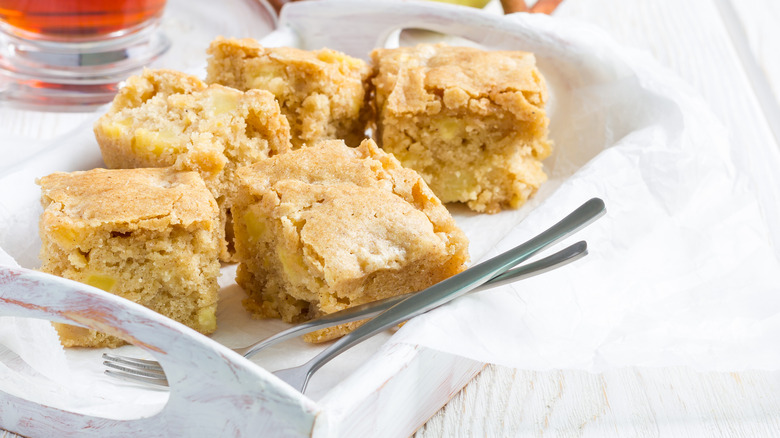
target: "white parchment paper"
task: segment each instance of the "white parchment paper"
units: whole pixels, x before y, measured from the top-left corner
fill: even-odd
[[[741,148],[767,145],[741,145],[683,85],[644,56],[623,48],[591,28],[541,17],[517,16],[517,23],[536,35],[523,49],[534,51],[549,84],[552,98],[549,108],[555,151],[545,164],[551,178],[523,209],[481,216],[452,205],[452,212],[471,240],[472,260],[478,261],[513,247],[551,225],[592,196],[604,198],[609,214],[568,242],[587,239],[591,254],[573,265],[514,285],[466,297],[407,323],[391,339],[389,333],[361,346],[320,372],[309,395],[318,399],[385,341],[418,344],[483,361],[531,369],[573,368],[597,371],[626,365],[689,366],[705,370],[780,369],[780,354],[772,342],[780,337],[780,250],[767,218],[778,218],[778,206],[759,204],[758,190],[780,191],[779,181],[758,181],[730,160]],[[98,350],[62,352],[48,323],[7,318],[0,320],[0,390],[75,411],[116,418],[150,415],[164,404],[166,392],[144,390],[103,377]],[[39,191],[33,180],[56,170],[70,171],[101,166],[100,154],[87,124],[43,148],[43,152],[22,163],[0,167],[0,243],[0,263],[37,267]],[[240,308],[242,293],[232,280],[232,266],[223,269],[218,331],[213,337],[231,347],[243,346],[286,325],[275,321],[251,321]],[[293,342],[273,348],[255,360],[270,369],[301,363],[322,348]],[[121,353],[141,354],[128,346]]]
[[[503,252],[548,227],[591,196],[606,200],[608,214],[575,238],[588,240],[589,256],[565,268],[491,292],[468,296],[407,323],[391,342],[409,342],[484,361],[530,369],[571,368],[598,371],[621,366],[687,366],[704,370],[780,369],[780,350],[773,347],[780,335],[780,248],[778,240],[780,206],[761,204],[759,199],[780,199],[780,178],[764,179],[732,161],[747,148],[775,148],[774,144],[743,144],[737,132],[727,132],[689,88],[644,55],[622,47],[599,32],[580,24],[516,15],[517,22],[546,30],[532,45],[552,89],[551,131],[557,148],[545,165],[551,176],[525,220],[518,222],[512,212],[489,217],[458,218],[472,239],[472,255],[476,261]],[[777,151],[768,149],[764,155],[780,169]]]

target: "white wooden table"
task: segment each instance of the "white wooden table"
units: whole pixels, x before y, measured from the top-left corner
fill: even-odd
[[[725,436],[780,436],[780,372],[755,370],[726,373],[703,372],[682,368],[628,368],[597,374],[566,370],[541,372],[489,366],[416,433],[415,437],[462,436]],[[556,12],[556,16],[575,18],[598,26],[624,44],[647,51],[691,85],[704,99],[732,133],[739,133],[743,141],[769,148],[780,148],[780,22],[780,2],[773,0],[566,0]],[[88,116],[83,114],[29,112],[0,108],[0,132],[36,139],[52,138],[75,126]],[[1,437],[17,436],[6,432]]]
[[[574,371],[535,372],[490,366],[417,432],[416,438],[444,436],[589,436],[651,437],[734,436],[780,436],[780,372],[755,370],[728,373],[702,372],[681,368],[631,368],[596,374]],[[597,25],[623,44],[645,50],[691,85],[704,99],[733,135],[737,132],[745,141],[780,148],[780,29],[780,2],[769,0],[623,0],[566,0],[553,15],[574,18]]]

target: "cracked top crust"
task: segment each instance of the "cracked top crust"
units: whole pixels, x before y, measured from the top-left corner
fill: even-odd
[[[377,103],[380,108],[397,113],[439,113],[442,104],[449,108],[467,107],[472,112],[479,113],[485,110],[490,102],[509,111],[519,118],[525,118],[528,111],[542,111],[547,94],[545,83],[535,64],[535,58],[532,53],[515,51],[485,51],[473,48],[449,46],[444,44],[421,44],[416,46],[393,49],[376,49],[370,54],[379,73],[373,80],[377,89]]]
[[[421,260],[432,255],[446,254],[447,239],[434,232],[432,223],[427,216],[399,197],[389,196],[386,191],[375,187],[361,187],[350,185],[313,185],[288,180],[279,182],[275,187],[279,189],[281,195],[279,202],[283,206],[275,211],[284,215],[282,220],[300,228],[298,237],[303,248],[304,255],[327,284],[336,284],[340,279],[360,277],[369,273],[387,269],[398,270],[411,260]],[[361,298],[358,290],[346,296],[354,302]]]
[[[239,170],[238,175],[255,196],[261,196],[279,182],[286,180],[294,180],[316,185],[348,185],[379,188],[394,194],[424,213],[434,225],[437,232],[457,229],[449,213],[440,201],[428,187],[416,171],[403,167],[395,157],[382,151],[373,140],[365,140],[356,148],[349,148],[340,140],[327,140],[314,146],[308,151],[294,151],[269,161],[259,163]]]
[[[167,225],[178,225],[187,226],[209,220],[216,221],[218,212],[217,204],[197,172],[177,172],[164,168],[143,169],[123,169],[115,170],[97,169],[69,173],[57,172],[39,179],[38,183],[42,189],[41,203],[45,210],[44,215],[54,216],[61,221],[84,224],[93,227],[105,224],[122,225],[132,228],[156,228]]]
[[[468,260],[468,241],[447,210],[414,170],[403,168],[393,156],[380,150],[372,140],[365,140],[358,148],[349,148],[341,140],[330,140],[240,169],[239,173],[246,195],[259,200],[277,215],[305,227],[300,237],[312,251],[312,255],[340,261],[339,272],[331,272],[325,276],[356,276],[363,272],[391,268],[403,260],[413,260],[435,253],[441,256],[449,253],[451,268],[456,273]],[[327,271],[336,269],[331,265]]]

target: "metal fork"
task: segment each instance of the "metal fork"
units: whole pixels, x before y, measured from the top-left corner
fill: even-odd
[[[232,349],[247,359],[266,348],[276,344],[323,328],[374,317],[415,293],[413,292],[360,305],[322,316],[294,326],[264,339],[247,347]],[[495,277],[486,283],[472,290],[472,293],[483,291],[541,274],[573,262],[587,255],[587,244],[583,240],[540,260],[517,267]],[[109,376],[162,386],[168,385],[162,366],[156,361],[115,354],[104,353],[102,356],[104,360],[103,365],[111,369],[105,371]]]
[[[491,279],[507,272],[512,267],[526,260],[543,249],[559,241],[591,223],[606,212],[603,201],[594,197],[555,225],[528,241],[502,254],[391,305],[390,308],[343,337],[309,361],[301,366],[275,371],[276,376],[300,391],[304,391],[312,374],[337,355],[368,338],[399,323],[430,310],[488,283]],[[156,362],[136,359],[125,359],[115,360],[115,355],[104,355],[106,365],[121,371],[105,370],[108,375],[160,385],[168,385],[164,373]],[[275,337],[287,338],[283,331]],[[366,314],[354,320],[367,318]],[[256,347],[252,353],[260,350]]]
[[[603,215],[606,211],[603,201],[594,197],[578,208],[552,227],[526,242],[506,252],[415,294],[397,304],[338,340],[328,348],[303,365],[276,371],[272,373],[299,391],[304,392],[311,376],[324,365],[342,352],[378,333],[408,319],[426,312],[467,293],[514,266],[529,258],[536,253],[584,227]]]

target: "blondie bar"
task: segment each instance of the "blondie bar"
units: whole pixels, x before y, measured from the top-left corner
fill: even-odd
[[[239,170],[241,185],[234,207],[236,247],[239,260],[237,282],[249,294],[243,305],[257,317],[279,317],[288,322],[298,322],[375,300],[424,289],[465,269],[468,258],[468,241],[448,212],[415,171],[403,168],[393,156],[380,151],[373,141],[366,140],[356,148],[348,148],[343,141],[329,140],[263,161]],[[312,333],[304,338],[311,342],[319,342],[343,335],[357,325],[353,323]]]
[[[293,147],[316,143],[324,139],[343,139],[351,146],[357,146],[364,137],[371,113],[368,109],[368,79],[372,70],[366,62],[329,49],[309,51],[286,47],[267,48],[250,39],[227,39],[219,38],[210,45],[209,53],[207,82],[221,84],[242,90],[257,89],[267,90],[274,94],[291,126]]]
[[[42,190],[41,202],[44,208],[40,223],[42,271],[91,285],[140,304],[206,334],[216,330],[217,279],[220,267],[218,260],[218,205],[196,172],[175,172],[169,169],[148,169],[96,170],[68,173],[55,173],[38,180]],[[124,344],[122,339],[92,330],[63,324],[55,324],[64,347],[113,347]]]
[[[474,48],[424,44],[394,49],[376,49],[371,54],[376,72],[373,82],[377,115],[376,140],[384,150],[394,154],[404,166],[417,170],[443,202],[465,202],[472,209],[479,212],[497,212],[506,207],[515,208],[523,204],[546,179],[541,161],[551,153],[551,142],[547,139],[548,123],[544,108],[547,97],[546,85],[536,66],[533,54],[514,51],[485,51]]]

